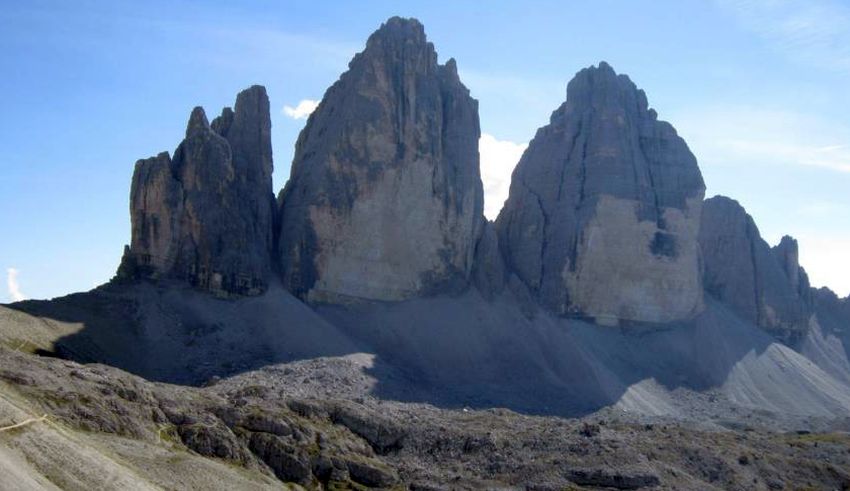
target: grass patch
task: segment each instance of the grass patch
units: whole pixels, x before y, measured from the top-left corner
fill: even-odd
[[[161,442],[169,444],[173,446],[183,446],[182,441],[179,436],[176,425],[172,424],[167,424],[158,428],[157,432],[158,440]]]
[[[802,443],[826,443],[850,446],[850,434],[842,433],[809,433],[811,434],[794,435],[790,435],[790,440]]]

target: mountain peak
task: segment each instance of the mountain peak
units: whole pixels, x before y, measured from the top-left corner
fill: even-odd
[[[510,267],[545,306],[559,314],[595,318],[597,322],[615,324],[620,321],[667,322],[692,316],[703,308],[696,235],[705,187],[695,158],[670,124],[658,120],[655,112],[649,110],[645,94],[625,75],[618,75],[609,64],[602,62],[579,71],[567,86],[567,100],[554,112],[549,125],[540,128],[513,173],[509,198],[497,221],[498,235]]]
[[[407,19],[399,17],[392,17],[377,30],[370,35],[363,51],[355,56],[349,66],[353,68],[367,60],[382,60],[377,63],[392,64],[401,63],[405,65],[416,66],[425,66],[419,69],[429,70],[437,66],[437,56],[433,44],[428,42],[423,25],[417,19]]]
[[[299,136],[289,181],[281,199],[279,251],[285,285],[299,296],[320,302],[347,299],[395,300],[464,288],[469,282],[476,242],[483,226],[483,192],[479,170],[478,141],[480,134],[477,103],[459,80],[454,60],[438,66],[435,47],[427,41],[423,26],[417,20],[392,17],[370,36],[365,49],[354,57],[348,69],[328,91]]]
[[[207,131],[211,128],[204,110],[201,106],[195,106],[191,112],[186,131],[186,138],[190,137],[200,132]]]
[[[254,295],[265,291],[271,272],[271,260],[273,209],[270,121],[268,100],[262,87],[255,86],[239,94],[233,110],[225,108],[211,126],[202,107],[194,107],[187,125],[186,136],[170,159],[166,152],[137,163],[131,187],[131,240],[118,274],[122,278],[136,278],[180,280],[219,296]]]
[[[385,39],[389,38],[398,39],[408,39],[425,42],[425,36],[424,27],[418,19],[414,18],[406,18],[395,16],[390,18],[380,26],[381,27],[372,34],[367,42],[367,45],[375,39]]]
[[[590,66],[579,71],[568,84],[567,91],[567,102],[575,106],[591,106],[595,108],[608,107],[622,107],[627,110],[639,113],[644,113],[648,111],[648,104],[646,94],[635,85],[626,74],[618,74],[606,61],[602,61],[596,66]]]

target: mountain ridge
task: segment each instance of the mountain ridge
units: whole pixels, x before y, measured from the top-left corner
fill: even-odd
[[[190,468],[213,473],[170,485],[337,489],[408,487],[412,489],[694,489],[848,485],[846,432],[850,427],[850,299],[810,286],[793,237],[770,247],[740,203],[725,197],[704,198],[705,186],[696,158],[671,124],[659,120],[642,90],[606,63],[580,70],[568,85],[567,98],[538,132],[514,171],[509,198],[495,222],[484,219],[478,148],[478,104],[459,78],[454,58],[441,64],[417,20],[394,17],[382,24],[326,93],[297,139],[290,180],[274,200],[268,95],[261,85],[246,89],[210,123],[201,107],[192,110],[184,138],[172,156],[166,152],[136,162],[130,192],[132,237],[113,281],[88,292],[0,306],[0,414],[15,417],[42,410],[62,425],[0,439],[0,469],[15,468],[29,488],[42,489],[47,476],[87,490],[91,472],[112,472],[122,485],[144,489],[166,486],[156,467],[176,481]],[[56,462],[70,449],[89,449],[76,467]],[[49,443],[52,453],[32,451],[36,436]]]

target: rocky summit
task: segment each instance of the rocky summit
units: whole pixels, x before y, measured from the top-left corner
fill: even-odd
[[[400,300],[416,296],[463,289],[469,281],[475,248],[483,223],[483,190],[479,172],[478,139],[480,135],[477,103],[459,80],[455,60],[441,64],[419,21],[392,18],[370,37],[364,50],[353,58],[346,73],[329,89],[298,138],[290,179],[281,195],[281,216],[279,254],[285,286],[301,297],[314,301],[336,301],[347,299]]]
[[[136,163],[130,191],[131,237],[115,279],[89,292],[0,306],[0,490],[113,489],[508,490],[715,490],[850,489],[850,299],[810,286],[791,236],[771,248],[741,205],[726,197],[703,200],[705,187],[695,157],[670,124],[659,120],[641,89],[606,63],[580,70],[568,85],[566,100],[537,133],[513,173],[509,197],[495,223],[482,216],[478,105],[460,80],[454,59],[441,64],[419,21],[392,17],[377,30],[324,97],[298,137],[289,181],[274,201],[269,100],[263,87],[251,86],[210,123],[201,107],[194,108],[178,149]]]
[[[542,304],[557,314],[589,317],[604,325],[632,321],[659,323],[689,318],[703,309],[697,236],[705,187],[695,158],[670,124],[658,120],[655,111],[649,108],[646,96],[624,75],[618,75],[604,62],[579,72],[567,87],[567,100],[552,114],[549,125],[540,128],[513,173],[509,197],[495,224],[508,267]]]
[[[125,253],[118,275],[123,278],[178,279],[218,295],[254,295],[265,291],[271,275],[274,213],[274,199],[272,189],[272,169],[271,128],[268,98],[264,87],[254,86],[238,94],[234,109],[226,108],[210,125],[202,107],[193,108],[186,130],[186,135],[171,158],[165,153],[137,162],[131,186],[130,209],[132,228],[131,242]]]

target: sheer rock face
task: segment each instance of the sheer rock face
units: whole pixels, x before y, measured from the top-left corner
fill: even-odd
[[[695,158],[670,124],[658,120],[655,111],[648,108],[646,96],[625,75],[618,75],[605,63],[580,71],[568,85],[566,102],[552,114],[549,125],[539,129],[513,173],[509,198],[496,223],[500,244],[509,268],[525,283],[542,304],[558,314],[588,316],[603,324],[615,324],[622,320],[648,322],[666,322],[689,317],[703,308],[697,239],[704,184]]]
[[[481,294],[488,299],[492,299],[506,288],[507,280],[507,273],[500,250],[494,224],[490,221],[486,221],[476,248],[472,276],[472,281]]]
[[[258,294],[265,290],[271,271],[274,210],[271,175],[272,171],[269,104],[264,87],[254,86],[238,94],[234,109],[227,108],[210,125],[202,108],[196,107],[192,112],[184,138],[171,159],[166,152],[136,164],[131,191],[132,238],[118,273],[120,277],[165,278],[184,280],[195,286],[221,296]]]
[[[828,332],[833,334],[837,333],[846,340],[846,349],[850,358],[850,296],[843,298],[838,297],[833,291],[825,287],[816,289],[812,289],[812,302],[817,316],[817,320],[820,327]]]
[[[459,80],[454,60],[439,66],[433,45],[427,41],[421,23],[393,17],[369,38],[365,50],[354,57],[348,70],[327,92],[298,138],[290,180],[281,196],[281,219],[279,253],[284,284],[300,297],[315,301],[344,301],[351,298],[393,300],[465,287],[469,282],[476,242],[483,226],[483,192],[479,172],[477,103]]]
[[[799,299],[806,306],[811,306],[813,302],[813,292],[807,275],[804,269],[799,265],[799,248],[797,240],[787,235],[781,238],[780,243],[772,248],[772,252],[789,281],[791,288]]]
[[[705,201],[699,239],[704,262],[704,285],[707,293],[718,299],[740,316],[758,325],[791,345],[802,336],[809,327],[813,300],[808,278],[804,270],[799,266],[797,242],[790,237],[784,237],[778,246],[771,248],[762,238],[753,220],[738,202],[722,196],[717,196]]]

